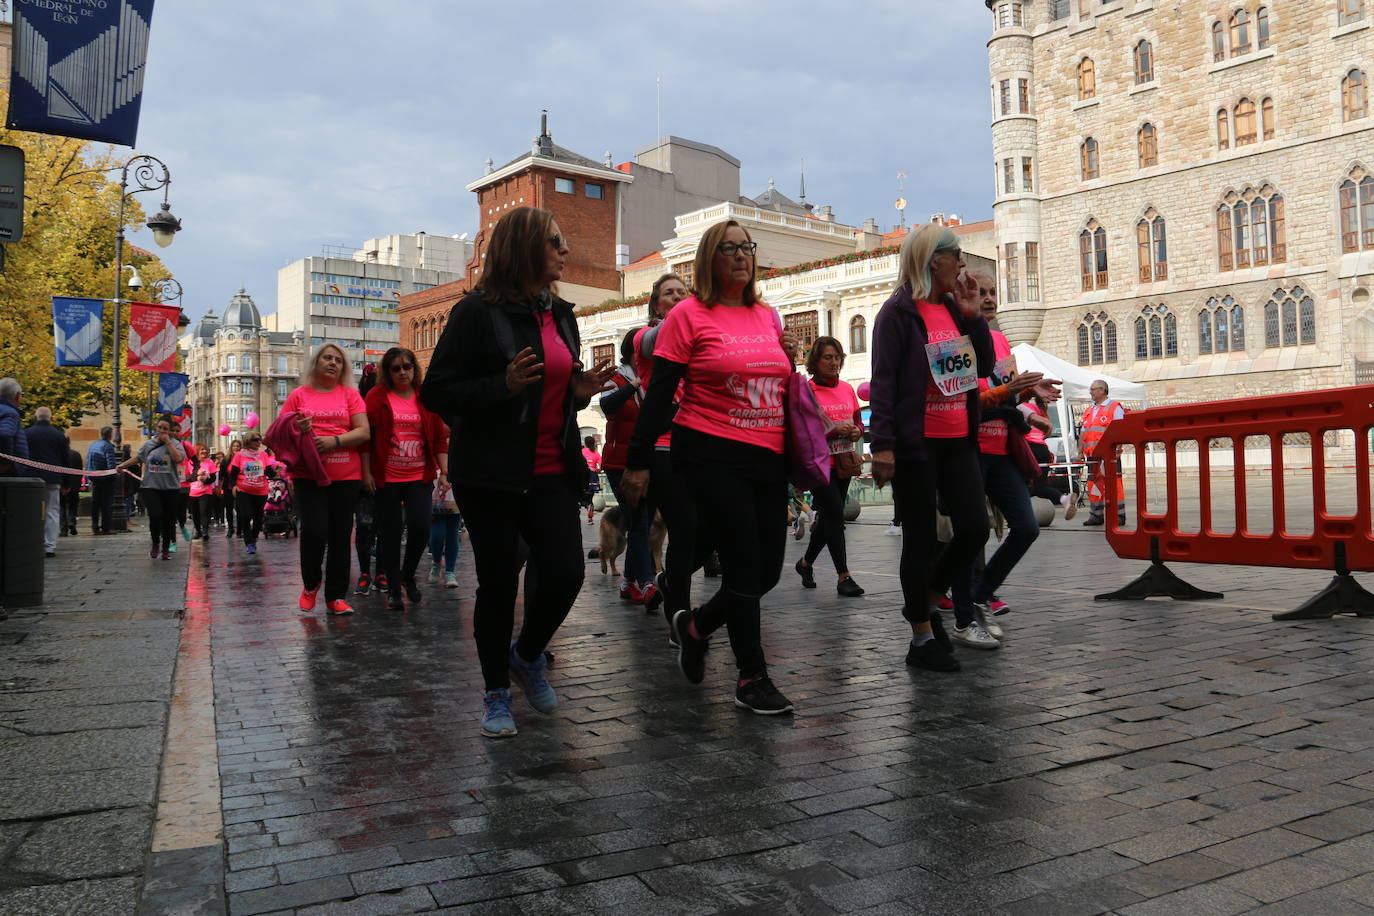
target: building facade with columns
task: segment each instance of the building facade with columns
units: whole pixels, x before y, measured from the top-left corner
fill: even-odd
[[[192,408],[193,443],[207,445],[213,450],[226,448],[231,439],[243,437],[247,414],[256,413],[260,419],[258,429],[264,431],[274,421],[289,392],[299,385],[305,353],[304,332],[300,330],[280,332],[265,329],[257,306],[243,288],[231,300],[221,318],[211,308],[183,340],[184,370],[189,376],[188,402]],[[228,438],[218,435],[220,425],[228,425],[232,431]]]
[[[1002,328],[1014,342],[1027,341],[1073,363],[1147,383],[1152,403],[1186,402],[1348,385],[1374,375],[1374,132],[1366,87],[1374,69],[1374,10],[1368,0],[986,0],[994,27],[988,42]]]

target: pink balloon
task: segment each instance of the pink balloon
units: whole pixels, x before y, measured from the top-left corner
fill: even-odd
[[[260,418],[256,413],[250,412],[245,415],[245,424],[247,428],[252,429],[256,428],[258,426]]]
[[[856,392],[859,399],[866,401],[870,400],[870,383],[866,381],[859,384]]]
[[[218,431],[219,435],[224,436],[228,436],[231,432],[231,427],[227,424],[223,424],[218,427]]]

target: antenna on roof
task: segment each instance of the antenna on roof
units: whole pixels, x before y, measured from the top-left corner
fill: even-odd
[[[655,138],[656,142],[661,141],[662,137],[661,114],[661,73],[656,73],[656,133]]]
[[[805,174],[805,168],[804,157],[800,161],[800,166],[801,170],[800,175],[800,189],[799,202],[804,208],[806,205]]]

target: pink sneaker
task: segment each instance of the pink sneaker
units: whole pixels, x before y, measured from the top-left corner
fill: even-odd
[[[299,607],[301,611],[314,611],[316,604],[316,600],[319,589],[319,585],[313,590],[302,589],[299,599]]]
[[[354,609],[342,599],[335,599],[327,602],[327,608],[329,613],[333,615],[349,615],[354,613]]]
[[[947,595],[942,595],[937,601],[937,609],[943,611],[952,611],[954,608],[954,604],[951,598]]]
[[[987,604],[989,612],[994,616],[1002,616],[1008,613],[1011,609],[1007,603],[993,596],[988,600]]]

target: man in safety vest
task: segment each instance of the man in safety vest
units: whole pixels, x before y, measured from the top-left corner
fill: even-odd
[[[1124,408],[1117,402],[1108,399],[1109,389],[1106,382],[1100,379],[1092,382],[1090,392],[1093,402],[1082,415],[1079,461],[1087,460],[1089,479],[1088,492],[1090,507],[1089,518],[1084,522],[1084,526],[1102,526],[1105,522],[1105,484],[1101,459],[1095,456],[1095,449],[1111,422],[1124,416]],[[1118,524],[1124,524],[1126,519],[1123,486],[1118,478],[1117,490]]]

